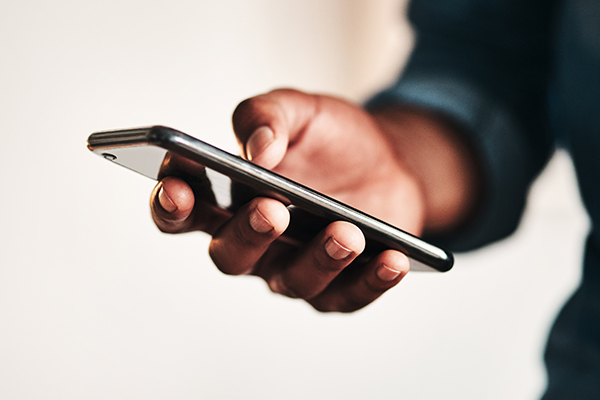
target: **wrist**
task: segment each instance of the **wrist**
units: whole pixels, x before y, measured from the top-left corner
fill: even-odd
[[[424,231],[431,233],[441,233],[455,230],[468,221],[477,205],[480,195],[480,181],[478,165],[474,153],[465,137],[461,133],[460,128],[444,117],[429,111],[413,108],[403,107],[391,108],[372,110],[372,114],[391,145],[398,161],[417,181],[421,189],[424,206]]]

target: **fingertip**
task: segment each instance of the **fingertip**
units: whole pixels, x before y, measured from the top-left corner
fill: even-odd
[[[289,222],[289,212],[283,204],[274,199],[258,197],[236,212],[233,216],[216,231],[209,246],[209,253],[217,268],[226,274],[232,275],[249,274],[253,272],[258,262],[268,249],[271,244],[285,231]]]
[[[276,135],[270,126],[260,126],[251,134],[244,147],[246,158],[256,164],[268,169],[276,167],[281,161],[285,155],[287,148],[287,141],[285,135]]]
[[[366,241],[363,232],[355,225],[345,221],[337,221],[327,226],[327,236],[332,238],[341,246],[357,255],[363,252],[366,245]],[[332,243],[330,240],[327,243]],[[327,250],[327,244],[326,245]]]
[[[153,192],[152,201],[153,209],[158,218],[169,220],[178,220],[189,216],[194,206],[194,195],[192,190],[188,184],[179,178],[171,177],[166,177],[157,184]]]
[[[279,236],[286,230],[290,222],[290,212],[282,203],[274,199],[264,197],[266,198],[259,198],[255,199],[255,210],[270,224],[273,229],[273,233]]]
[[[398,281],[404,277],[410,270],[410,263],[408,257],[399,251],[391,250],[387,250],[379,255],[376,260],[377,266],[375,270],[375,274],[381,281],[386,282]]]
[[[378,255],[362,268],[355,270],[357,274],[350,275],[345,279],[334,280],[332,284],[323,292],[308,301],[312,306],[320,311],[352,312],[360,309],[371,303],[387,291],[397,285],[409,271],[409,259],[402,253],[395,250],[386,250]]]
[[[400,276],[401,275],[401,271],[392,267],[391,267],[384,263],[383,263],[378,266],[378,267],[376,271],[377,277],[383,281],[386,282],[390,282],[394,280]]]
[[[261,155],[271,143],[275,140],[275,136],[273,130],[268,126],[261,126],[256,129],[250,136],[247,141],[245,147],[246,155],[247,159],[251,161],[255,159]]]
[[[274,199],[268,198],[256,198],[250,206],[251,210],[249,220],[251,226],[257,233],[267,233],[272,231],[273,234],[277,236],[281,235],[288,227],[290,219],[290,214],[288,209],[280,202]]]
[[[175,212],[178,208],[176,204],[169,196],[167,192],[164,188],[162,181],[158,185],[158,190],[157,199],[158,203],[167,213],[171,214]]]

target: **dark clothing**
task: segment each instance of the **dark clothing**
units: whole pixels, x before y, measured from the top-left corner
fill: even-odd
[[[587,242],[583,278],[579,288],[561,312],[551,331],[545,356],[549,379],[548,389],[544,399],[600,399],[600,234],[597,229],[600,219],[600,0],[413,0],[409,13],[417,34],[416,48],[402,76],[396,85],[375,97],[369,105],[374,107],[396,103],[411,104],[429,108],[447,116],[462,126],[480,157],[485,178],[483,203],[474,220],[458,234],[438,242],[455,251],[469,250],[502,238],[514,231],[520,219],[529,186],[543,168],[558,145],[570,151],[576,168],[582,198],[592,221],[592,228]]]

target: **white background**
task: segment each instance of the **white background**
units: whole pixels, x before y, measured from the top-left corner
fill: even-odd
[[[579,279],[582,243],[587,227],[568,158],[560,153],[534,188],[521,229],[511,238],[482,251],[458,256],[455,270],[445,275],[414,273],[370,307],[351,315],[318,314],[303,303],[271,294],[259,279],[226,277],[215,270],[206,253],[208,238],[200,233],[173,236],[161,235],[151,222],[147,202],[153,182],[111,165],[88,152],[84,139],[93,131],[156,124],[171,125],[236,153],[229,117],[237,102],[280,85],[330,93],[361,101],[395,77],[413,40],[402,14],[403,4],[395,0],[319,0],[286,2],[274,0],[172,1],[111,0],[81,1],[4,0],[0,4],[0,264],[0,399],[386,399],[536,399],[544,385],[542,355],[545,336],[555,313]]]

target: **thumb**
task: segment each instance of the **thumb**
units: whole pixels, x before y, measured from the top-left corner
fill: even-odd
[[[288,146],[298,140],[315,117],[318,111],[319,96],[313,95],[290,89],[280,89],[248,99],[239,104],[233,114],[232,120],[234,131],[246,158],[263,167],[271,169],[277,166],[285,156]]]

